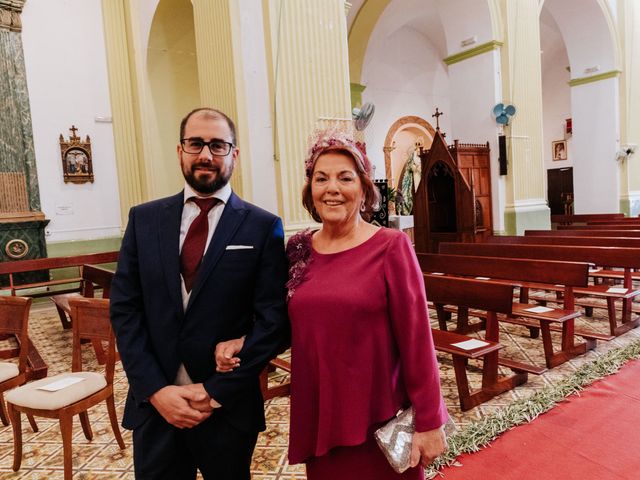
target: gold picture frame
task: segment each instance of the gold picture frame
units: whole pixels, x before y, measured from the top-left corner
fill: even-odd
[[[567,160],[567,144],[566,140],[552,141],[552,160],[554,161]]]
[[[76,133],[78,129],[74,125],[69,129],[72,133],[67,141],[61,133],[59,139],[60,146],[64,183],[79,183],[94,182],[94,177],[92,164],[91,141],[87,134],[84,143]]]

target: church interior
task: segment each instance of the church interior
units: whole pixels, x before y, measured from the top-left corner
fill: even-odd
[[[69,370],[73,333],[54,295],[69,287],[83,293],[82,264],[97,264],[113,270],[131,207],[179,192],[185,184],[176,155],[179,121],[192,109],[210,105],[228,114],[237,125],[239,160],[230,183],[236,195],[282,218],[286,238],[317,225],[301,204],[308,136],[317,128],[354,121],[356,138],[364,144],[384,199],[374,221],[406,232],[413,242],[423,271],[432,329],[458,332],[473,339],[499,341],[501,351],[475,357],[456,347],[437,347],[443,395],[454,426],[447,453],[427,470],[427,478],[522,480],[530,478],[633,479],[640,465],[630,442],[635,434],[622,424],[634,424],[640,402],[632,375],[640,375],[640,304],[640,218],[640,2],[631,0],[0,0],[0,296],[32,296],[29,334],[36,351],[29,361],[35,379]],[[260,435],[251,465],[255,480],[305,480],[304,466],[287,464],[289,353],[280,356],[268,375],[267,430]],[[87,441],[78,421],[73,429],[73,469],[77,479],[134,479],[131,433],[122,429],[126,449],[120,449],[111,429],[108,411],[102,405],[91,408],[92,440]],[[56,420],[39,418],[37,433],[24,421],[21,469],[13,472],[14,436],[8,421],[0,429],[0,479],[64,479],[61,433]],[[512,286],[508,311],[495,310],[481,301],[455,304],[446,295],[438,302],[438,276],[466,276],[478,282],[494,277]],[[113,387],[118,417],[122,416],[128,380],[117,362]],[[608,394],[628,402],[581,405],[583,417],[561,417],[575,399],[596,402]],[[103,362],[88,343],[81,354],[94,367]],[[19,351],[13,338],[4,334],[0,354]],[[51,262],[41,271],[27,261],[70,257],[76,260]],[[560,263],[581,263],[583,270],[563,273]],[[533,451],[556,438],[555,454]],[[516,436],[528,426],[539,430],[537,439]],[[595,428],[603,437],[585,440],[583,435]]]

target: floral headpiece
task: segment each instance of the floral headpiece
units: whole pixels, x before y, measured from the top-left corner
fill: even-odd
[[[333,126],[328,128],[317,130],[309,137],[309,143],[310,147],[305,162],[305,173],[307,178],[310,178],[317,160],[319,156],[333,150],[346,150],[352,155],[356,162],[357,168],[363,172],[368,176],[371,176],[372,166],[366,154],[364,143],[354,141],[353,129],[349,127],[339,126]]]

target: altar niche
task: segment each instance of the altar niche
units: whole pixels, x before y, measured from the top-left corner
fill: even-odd
[[[422,175],[420,183],[416,189],[413,206],[415,250],[420,253],[438,252],[439,242],[455,241],[474,242],[479,241],[492,234],[490,158],[489,144],[465,144],[454,141],[454,145],[448,146],[438,126],[430,149],[421,153]]]

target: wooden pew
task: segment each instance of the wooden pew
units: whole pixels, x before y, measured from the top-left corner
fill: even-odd
[[[558,225],[557,229],[560,230],[640,230],[640,225],[636,224],[631,224],[627,223],[623,224],[618,223],[614,224],[579,225]]]
[[[530,235],[526,236],[488,236],[483,243],[512,244],[526,244],[530,245],[534,244],[543,245],[565,245],[572,246],[576,245],[610,247],[621,247],[640,248],[640,238],[624,237],[612,237],[568,236],[550,235],[546,236],[538,235]]]
[[[583,229],[581,230],[525,230],[525,236],[579,236],[602,237],[619,237],[640,238],[640,231],[632,230],[611,230]]]
[[[85,264],[96,265],[117,262],[119,251],[61,257],[45,258],[4,262],[0,263],[0,276],[8,275],[8,286],[0,287],[0,291],[8,290],[12,296],[18,294],[29,297],[40,297],[73,292],[81,292],[80,284],[82,280],[80,268]],[[45,281],[30,283],[22,283],[17,278],[18,274],[27,272],[61,270],[59,269],[75,269],[76,274],[68,278],[52,279]]]
[[[631,270],[640,268],[640,250],[633,248],[573,246],[527,245],[448,243],[442,243],[440,247],[440,253],[480,256],[487,256],[582,262],[588,262],[595,265],[624,268],[623,286],[625,293],[612,292],[609,285],[592,285],[587,287],[574,289],[574,294],[582,294],[606,299],[609,320],[610,334],[617,336],[639,325],[640,317],[632,319],[631,304],[632,300],[640,294],[640,290],[634,290],[632,283]],[[616,300],[622,300],[622,313],[619,326],[617,319],[615,304]],[[546,286],[542,286],[546,290],[555,290]],[[564,288],[555,287],[556,292]]]
[[[586,223],[586,222],[594,220],[609,220],[623,218],[626,216],[622,213],[602,213],[600,214],[580,214],[558,215],[551,215],[551,223],[560,224]]]
[[[576,237],[554,236],[490,236],[485,239],[485,243],[509,244],[544,245],[592,246],[611,247],[619,247],[640,248],[640,238],[618,237]],[[603,279],[624,280],[624,270],[600,269],[590,271],[590,276],[596,279]],[[631,272],[632,280],[640,280],[640,272]]]
[[[525,326],[530,329],[541,329],[546,367],[552,368],[595,347],[596,339],[609,340],[614,337],[600,335],[594,332],[576,331],[574,319],[581,315],[575,309],[573,288],[587,286],[589,265],[584,263],[490,257],[440,254],[418,254],[418,260],[424,273],[440,272],[450,275],[459,275],[471,277],[490,277],[491,281],[502,282],[521,288],[521,294],[526,291],[526,285],[531,283],[552,285],[564,284],[563,307],[546,312],[536,313],[527,310],[537,305],[528,303],[526,295],[521,295],[520,302],[514,303],[511,316],[501,317],[498,320]],[[552,330],[563,332],[559,351],[554,352],[551,334]],[[574,335],[581,335],[587,341],[579,344],[574,343]],[[466,333],[459,317],[458,332]],[[470,312],[474,316],[484,317],[484,312]]]
[[[592,220],[585,223],[588,225],[596,225],[619,224],[640,224],[640,217],[626,217],[622,218],[606,220]]]
[[[456,305],[461,312],[470,308],[487,311],[485,346],[467,351],[454,344],[469,340],[467,336],[443,330],[432,330],[436,350],[453,355],[453,362],[461,409],[468,410],[500,394],[526,382],[528,377],[528,372],[511,367],[515,374],[501,378],[498,373],[500,347],[498,340],[499,333],[497,313],[511,315],[513,290],[512,286],[497,283],[432,275],[426,274],[425,279],[425,287],[428,300],[437,305]],[[482,381],[480,389],[471,392],[466,369],[469,359],[482,359]]]

